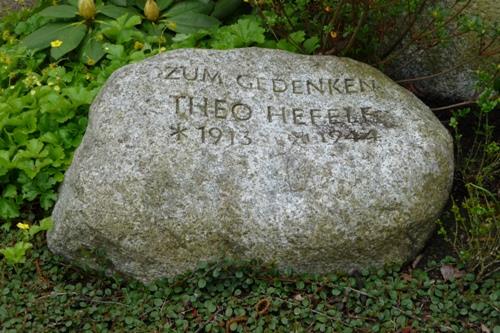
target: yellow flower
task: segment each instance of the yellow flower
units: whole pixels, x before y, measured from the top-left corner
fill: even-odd
[[[59,40],[54,40],[50,43],[51,47],[56,48],[60,47],[63,43],[63,41]]]
[[[135,41],[134,45],[134,49],[139,50],[141,50],[144,46],[144,44],[138,41]]]
[[[159,7],[158,7],[157,3],[153,0],[147,0],[145,5],[144,8],[144,14],[146,18],[150,21],[157,21],[159,17],[160,13]]]
[[[16,226],[20,229],[25,230],[29,229],[30,228],[29,224],[25,223],[18,223]]]
[[[4,30],[2,33],[2,39],[6,41],[11,37],[9,36],[11,36],[9,31],[8,30]]]

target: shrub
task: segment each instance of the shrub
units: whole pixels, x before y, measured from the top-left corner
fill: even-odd
[[[454,129],[457,155],[456,165],[458,178],[458,187],[462,187],[463,195],[461,202],[455,198],[452,202],[449,218],[453,223],[447,230],[442,222],[440,232],[452,245],[457,255],[468,267],[469,271],[476,271],[480,279],[500,271],[500,203],[498,196],[500,169],[500,147],[498,137],[494,137],[495,127],[491,122],[492,113],[497,107],[499,100],[498,89],[495,76],[484,73],[479,73],[482,93],[478,100],[478,110],[472,113],[470,109],[456,110],[450,120],[450,125]],[[466,137],[460,132],[466,128],[458,126],[463,123],[467,127],[472,123],[476,124],[470,136]]]

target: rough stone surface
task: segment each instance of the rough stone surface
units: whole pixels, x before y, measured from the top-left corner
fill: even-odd
[[[297,55],[282,51],[251,48],[227,51],[185,49],[169,52],[120,69],[112,75],[91,108],[88,129],[64,181],[53,215],[55,225],[48,236],[49,247],[54,251],[78,262],[123,272],[144,281],[185,272],[201,261],[212,261],[227,257],[235,259],[258,259],[302,272],[344,271],[408,260],[420,250],[434,227],[434,221],[448,198],[453,172],[452,138],[430,110],[414,96],[371,67],[346,58]]]
[[[490,71],[495,68],[490,65],[500,61],[500,55],[490,51],[498,50],[500,45],[497,41],[488,48],[491,55],[480,57],[478,55],[485,41],[474,33],[468,33],[452,40],[448,43],[425,50],[414,48],[410,48],[395,61],[386,68],[386,72],[395,80],[401,80],[434,76],[427,79],[412,82],[413,87],[418,95],[430,99],[454,102],[474,99],[477,94],[477,80],[476,71],[480,69]],[[464,13],[468,15],[480,17],[486,24],[492,26],[500,21],[500,0],[473,0]],[[448,3],[447,7],[451,8],[454,3],[458,9],[464,4],[458,4],[454,1],[442,0],[441,3]]]

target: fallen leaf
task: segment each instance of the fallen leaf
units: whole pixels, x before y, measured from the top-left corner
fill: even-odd
[[[484,333],[488,333],[492,332],[487,328],[489,327],[487,327],[483,324],[481,324],[481,332]]]
[[[412,333],[413,331],[411,327],[406,327],[402,329],[401,332],[402,333]]]
[[[464,274],[464,272],[459,270],[456,268],[450,265],[443,265],[442,267],[441,265],[440,271],[442,275],[444,280],[448,281],[454,279],[462,277]]]
[[[403,273],[401,276],[402,279],[407,282],[412,280],[412,275],[408,273]]]
[[[413,269],[415,269],[423,257],[423,255],[418,255],[414,260],[411,265]]]

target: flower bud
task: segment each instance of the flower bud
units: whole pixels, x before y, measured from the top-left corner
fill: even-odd
[[[159,7],[155,1],[156,0],[147,0],[144,9],[144,14],[147,19],[154,22],[158,20],[160,13]]]
[[[95,17],[96,11],[94,0],[79,0],[78,3],[78,14],[87,20],[92,19]]]

